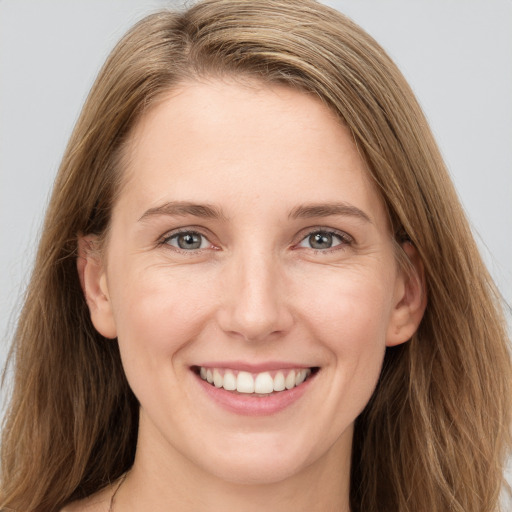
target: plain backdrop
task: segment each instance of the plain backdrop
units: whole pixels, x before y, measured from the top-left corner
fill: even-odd
[[[331,0],[325,2],[348,15],[376,38],[397,63],[415,91],[437,138],[487,264],[506,301],[512,304],[512,0]],[[160,8],[181,5],[185,2],[147,0],[0,0],[0,362],[3,366],[25,285],[29,275],[51,186],[68,138],[93,80],[108,53],[127,28],[143,16]]]

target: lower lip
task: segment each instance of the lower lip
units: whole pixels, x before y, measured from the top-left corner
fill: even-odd
[[[267,396],[258,396],[254,394],[247,394],[231,392],[224,389],[213,386],[196,375],[197,380],[209,397],[219,405],[230,412],[241,415],[250,416],[265,416],[275,414],[287,408],[299,400],[309,388],[316,374],[312,374],[303,383],[289,390],[279,392],[275,392]]]

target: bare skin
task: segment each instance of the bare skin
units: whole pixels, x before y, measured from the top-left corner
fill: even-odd
[[[183,85],[148,112],[132,133],[124,186],[116,203],[104,259],[87,250],[95,237],[82,239],[78,269],[95,328],[106,337],[118,340],[126,376],[141,405],[138,443],[134,465],[116,494],[113,512],[148,510],[153,512],[226,510],[287,512],[294,511],[348,512],[351,450],[354,422],[371,397],[379,376],[386,347],[405,343],[416,330],[424,309],[420,279],[412,279],[398,266],[386,211],[348,130],[314,97],[285,88],[213,80]],[[221,367],[229,371],[252,364],[264,369],[277,366],[315,369],[312,378],[296,385],[304,390],[295,400],[271,413],[255,416],[251,409],[258,397],[245,396],[242,407],[235,392],[208,384],[197,369]],[[115,486],[110,486],[94,496],[64,509],[68,512],[108,512]],[[421,275],[421,268],[411,247],[404,248]]]
[[[109,510],[111,499],[118,486],[119,481],[117,481],[95,494],[85,499],[73,503],[63,508],[60,512],[109,512]]]

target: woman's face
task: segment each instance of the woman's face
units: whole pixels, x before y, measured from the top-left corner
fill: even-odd
[[[95,327],[107,337],[117,337],[127,378],[141,405],[138,457],[158,461],[159,467],[189,467],[235,482],[258,483],[279,481],[315,466],[344,464],[349,460],[353,422],[371,397],[379,375],[386,346],[405,342],[413,332],[406,326],[407,280],[397,265],[385,210],[349,132],[317,98],[287,88],[213,80],[183,85],[150,110],[133,131],[126,158],[125,182],[115,207],[102,265],[90,257],[85,272],[85,287]]]

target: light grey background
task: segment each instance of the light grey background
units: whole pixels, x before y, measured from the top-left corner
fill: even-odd
[[[435,133],[490,270],[507,302],[512,304],[512,0],[325,0],[328,4],[346,13],[376,38],[395,60],[414,89]],[[146,14],[162,7],[180,5],[183,1],[135,0],[0,0],[0,365],[5,360],[9,338],[12,333],[22,293],[28,278],[51,185],[73,125],[96,74],[113,45],[131,25]]]

